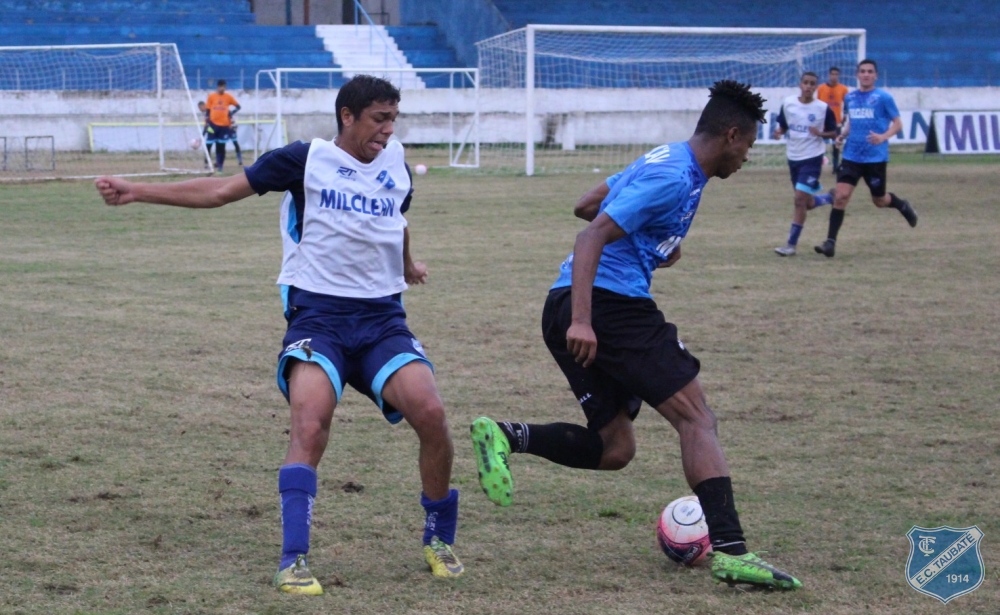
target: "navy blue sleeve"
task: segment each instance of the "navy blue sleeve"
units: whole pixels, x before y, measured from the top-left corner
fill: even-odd
[[[412,198],[413,192],[414,192],[412,182],[412,173],[410,168],[408,164],[404,162],[405,168],[410,179],[410,188],[407,195],[404,200],[399,210],[401,214],[405,214],[408,210],[410,206]]]
[[[787,121],[785,117],[783,105],[780,110],[776,121],[782,130],[783,131],[787,131],[788,127]]]
[[[250,185],[258,195],[276,191],[292,191],[296,197],[300,197],[304,192],[303,188],[304,172],[308,155],[310,144],[299,141],[265,153],[252,165],[244,171]]]
[[[837,127],[836,117],[833,111],[830,107],[827,107],[826,115],[824,123],[824,127],[823,132],[827,132],[836,131]]]

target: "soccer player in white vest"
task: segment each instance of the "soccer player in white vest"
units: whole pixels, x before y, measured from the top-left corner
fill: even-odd
[[[279,279],[288,327],[278,361],[277,384],[290,403],[290,443],[277,479],[282,509],[283,549],[274,584],[281,591],[296,594],[322,595],[322,588],[307,566],[312,508],[317,488],[316,470],[327,444],[333,414],[346,384],[372,398],[390,424],[406,419],[420,438],[419,467],[423,491],[420,498],[426,512],[423,541],[425,559],[436,577],[460,576],[465,569],[452,551],[457,523],[459,493],[450,487],[453,445],[430,363],[419,342],[408,329],[400,296],[409,284],[425,283],[428,273],[424,264],[411,259],[406,214],[412,197],[411,179],[401,143],[391,139],[401,93],[388,81],[360,74],[341,87],[336,100],[338,135],[333,141],[298,142],[266,153],[242,174],[169,183],[134,183],[118,177],[101,177],[94,182],[108,206],[142,202],[193,208],[211,208],[272,191],[284,191],[280,220],[285,254]]]
[[[793,220],[786,245],[774,249],[779,256],[795,256],[799,237],[804,226],[808,210],[832,203],[832,194],[821,194],[820,178],[826,147],[824,139],[836,137],[837,126],[834,112],[825,102],[815,99],[814,95],[818,84],[818,76],[812,72],[805,72],[799,81],[800,95],[787,97],[783,102],[778,118],[778,126],[774,132],[775,139],[787,135],[787,157],[794,193],[794,205]]]

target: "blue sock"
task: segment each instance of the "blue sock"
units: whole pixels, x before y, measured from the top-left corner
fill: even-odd
[[[823,194],[814,196],[814,207],[820,207],[824,205],[832,204],[833,200],[833,195],[829,193],[825,193]]]
[[[281,500],[283,539],[282,555],[279,569],[283,569],[294,563],[298,555],[306,555],[309,549],[309,536],[313,504],[317,489],[317,474],[314,468],[306,464],[291,464],[279,468],[278,486]]]
[[[423,540],[424,545],[429,545],[433,537],[437,536],[440,540],[449,545],[454,544],[457,526],[459,493],[456,489],[451,489],[447,497],[437,501],[431,501],[422,492],[421,497],[421,503],[426,512],[426,516]]]
[[[800,234],[804,227],[801,225],[796,223],[792,223],[789,235],[788,245],[792,246],[796,246],[799,239]]]

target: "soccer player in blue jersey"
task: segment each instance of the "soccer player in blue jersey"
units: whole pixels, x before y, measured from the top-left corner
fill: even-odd
[[[513,501],[513,481],[508,464],[510,453],[534,454],[564,466],[592,470],[618,470],[630,463],[637,447],[632,425],[643,400],[669,421],[679,434],[684,475],[703,506],[713,550],[712,573],[717,580],[786,589],[798,588],[802,583],[748,552],[735,504],[728,465],[718,438],[716,418],[707,403],[697,376],[701,365],[679,340],[676,326],[667,322],[649,294],[653,270],[674,265],[681,256],[680,244],[692,224],[704,188],[711,177],[727,178],[742,166],[757,135],[757,124],[765,119],[764,100],[742,83],[720,80],[710,90],[710,98],[689,141],[658,146],[587,193],[576,206],[575,215],[591,222],[577,237],[573,253],[566,259],[545,303],[542,320],[543,339],[568,381],[587,418],[587,426],[563,422],[539,425],[479,418],[470,426],[481,486],[492,502],[505,507]]]
[[[843,145],[843,159],[838,173],[833,206],[830,216],[828,236],[824,243],[815,247],[815,251],[828,257],[834,257],[837,237],[844,218],[846,208],[859,179],[863,178],[869,189],[874,205],[879,208],[889,207],[899,211],[911,227],[916,227],[919,217],[909,202],[886,190],[887,166],[889,158],[889,139],[903,129],[900,115],[894,100],[887,92],[874,86],[877,79],[877,65],[874,60],[864,59],[857,66],[858,89],[846,94],[844,101],[844,126],[836,142]]]
[[[775,139],[787,134],[787,156],[794,193],[794,203],[793,220],[786,245],[774,249],[779,256],[792,256],[796,254],[798,240],[806,220],[807,211],[831,203],[833,194],[821,194],[820,178],[826,146],[824,139],[835,137],[837,128],[834,112],[825,102],[813,98],[818,84],[818,76],[812,72],[805,72],[799,81],[800,95],[787,97],[783,102],[777,121],[779,127],[774,131]]]
[[[424,557],[436,577],[456,577],[465,570],[452,551],[457,525],[459,493],[449,487],[454,450],[430,363],[419,342],[408,329],[400,295],[409,285],[426,282],[426,265],[411,259],[406,214],[412,198],[411,179],[400,142],[391,139],[401,94],[389,81],[359,74],[340,89],[336,100],[338,136],[332,141],[297,142],[267,153],[241,174],[171,183],[133,183],[117,177],[101,177],[94,183],[108,205],[144,202],[195,208],[211,208],[272,191],[284,191],[281,211],[284,258],[278,282],[282,290],[288,327],[278,359],[277,384],[291,406],[290,444],[278,476],[283,532],[282,553],[274,583],[279,590],[297,594],[322,595],[321,585],[306,566],[313,502],[317,492],[317,468],[327,445],[333,413],[347,384],[374,400],[390,424],[405,419],[417,433],[420,445],[418,461],[422,486],[421,502],[426,512],[423,535]]]

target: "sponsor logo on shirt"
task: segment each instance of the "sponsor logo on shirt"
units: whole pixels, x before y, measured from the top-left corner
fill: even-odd
[[[382,170],[379,174],[376,179],[379,183],[383,184],[385,188],[390,190],[394,188],[396,184],[386,170]]]
[[[660,162],[670,157],[670,150],[669,145],[664,144],[658,147],[645,154],[644,156],[646,164],[650,164]]]
[[[353,169],[347,167],[339,167],[337,171],[338,175],[344,178],[352,180],[356,180],[357,171]]]
[[[393,217],[395,213],[395,198],[385,198],[367,197],[363,195],[347,193],[332,189],[321,189],[319,207],[323,208],[363,214],[380,217]]]
[[[875,119],[875,109],[868,107],[862,107],[860,108],[849,108],[849,117],[852,119]]]

